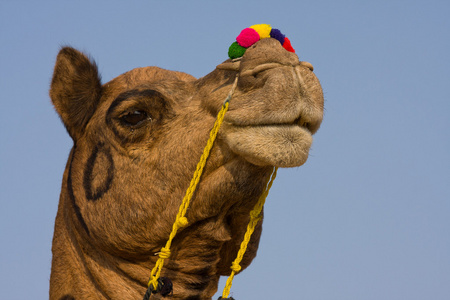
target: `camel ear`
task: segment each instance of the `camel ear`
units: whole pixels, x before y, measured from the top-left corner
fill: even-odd
[[[96,64],[82,53],[70,47],[63,47],[60,51],[57,57],[50,89],[50,96],[56,110],[60,116],[69,134],[75,142],[83,133],[88,122],[97,108],[101,94],[101,82]]]

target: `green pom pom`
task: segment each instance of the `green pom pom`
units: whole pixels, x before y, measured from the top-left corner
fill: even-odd
[[[228,56],[232,59],[234,59],[243,56],[246,50],[247,49],[241,46],[236,42],[235,42],[231,44],[228,51]]]

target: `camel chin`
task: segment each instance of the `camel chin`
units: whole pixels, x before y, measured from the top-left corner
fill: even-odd
[[[237,126],[229,124],[225,124],[224,129],[224,139],[232,151],[246,160],[255,165],[262,166],[289,167],[297,167],[302,165],[306,162],[312,142],[312,135],[306,128],[295,125],[269,125],[247,126]]]

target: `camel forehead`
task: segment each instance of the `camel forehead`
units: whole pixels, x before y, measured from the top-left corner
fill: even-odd
[[[109,102],[106,99],[112,100],[120,94],[129,90],[145,88],[155,89],[164,94],[168,93],[173,95],[186,92],[186,88],[190,89],[194,85],[191,83],[195,82],[196,78],[186,73],[175,71],[166,70],[158,67],[151,66],[147,67],[136,68],[122,74],[103,85],[103,101]]]
[[[157,67],[152,66],[148,67],[135,68],[115,78],[109,82],[105,84],[105,87],[112,88],[116,87],[131,88],[140,85],[156,83],[165,82],[165,83],[182,81],[187,82],[196,80],[196,78],[184,72],[172,71],[164,69]]]

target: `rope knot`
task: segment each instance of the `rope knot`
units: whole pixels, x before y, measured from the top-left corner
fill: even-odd
[[[231,266],[232,271],[235,271],[233,272],[238,273],[242,268],[239,264],[238,262],[234,261]]]
[[[181,227],[186,227],[188,225],[188,221],[186,217],[180,217],[177,221],[177,223],[178,227],[183,228]]]
[[[159,253],[159,257],[162,259],[167,259],[169,258],[171,254],[170,249],[163,247]]]
[[[252,219],[257,220],[261,218],[260,213],[257,211],[252,210],[250,213],[251,220]]]

